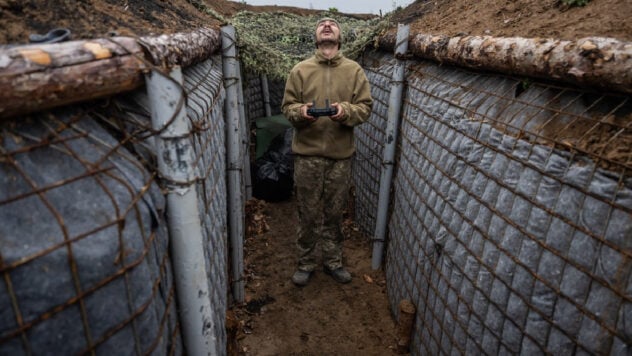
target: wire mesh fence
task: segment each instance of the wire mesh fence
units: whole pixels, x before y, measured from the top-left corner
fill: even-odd
[[[128,94],[1,122],[0,151],[0,244],[0,349],[0,354],[85,354],[180,354],[184,352],[177,309],[162,181],[156,167],[155,131],[152,127],[147,94],[140,90]],[[187,105],[186,109],[190,127],[189,139],[194,148],[198,201],[205,241],[206,272],[211,293],[213,332],[217,354],[225,352],[225,317],[228,301],[227,247],[224,124],[223,118],[224,96],[220,57],[215,57],[184,70]]]
[[[265,107],[265,98],[261,75],[247,71],[244,76],[244,83],[245,111],[246,117],[248,122],[253,122],[257,119],[266,116]],[[271,115],[277,115],[281,114],[281,106],[284,90],[285,82],[279,79],[267,78],[268,97]]]
[[[225,351],[226,334],[225,321],[230,293],[228,271],[229,246],[228,242],[227,191],[225,175],[226,170],[224,105],[225,95],[222,71],[222,57],[218,55],[197,66],[190,67],[185,70],[185,83],[184,87],[188,101],[187,110],[191,123],[191,137],[194,143],[195,160],[196,164],[198,201],[205,247],[206,273],[208,279],[213,320],[213,333],[217,342],[217,351],[219,355]]]
[[[380,180],[380,173],[382,166],[382,150],[385,140],[385,133],[387,124],[390,89],[390,80],[393,70],[393,60],[388,64],[382,64],[375,60],[369,60],[363,63],[367,77],[371,85],[372,96],[374,100],[371,117],[369,121],[355,128],[356,143],[356,153],[353,166],[354,185],[357,204],[363,204],[356,213],[356,220],[366,233],[372,233],[376,220]]]
[[[265,98],[263,93],[261,76],[254,73],[246,73],[244,80],[244,85],[245,111],[248,122],[253,122],[258,118],[266,116],[265,107]]]
[[[389,298],[394,314],[401,299],[411,299],[418,309],[413,340],[415,354],[459,354],[540,353],[572,354],[577,353],[626,354],[632,344],[630,258],[632,239],[631,120],[632,108],[629,97],[597,93],[452,68],[425,62],[409,62],[391,210],[386,267]],[[358,218],[370,234],[374,226],[376,190],[372,184],[379,161],[386,109],[381,106],[388,96],[392,60],[376,55],[368,60],[381,62],[368,71],[377,103],[370,123],[360,130],[356,168],[356,186],[371,189],[370,193],[357,193]]]

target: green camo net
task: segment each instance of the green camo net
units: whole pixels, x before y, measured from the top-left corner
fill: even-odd
[[[390,24],[391,12],[383,17],[377,17],[366,20],[337,12],[325,11],[307,16],[302,16],[281,12],[257,12],[241,11],[229,20],[205,4],[203,0],[187,0],[201,11],[214,17],[223,22],[232,24],[236,28],[240,60],[245,71],[260,74],[265,74],[274,79],[285,80],[289,72],[294,65],[312,55],[315,49],[314,37],[316,22],[323,17],[332,17],[340,23],[343,39],[341,50],[347,58],[357,59],[365,49],[376,42],[378,37],[388,29]]]
[[[272,78],[284,80],[294,65],[312,55],[315,49],[314,37],[315,27],[318,20],[323,17],[333,17],[340,23],[343,39],[343,43],[341,49],[346,57],[353,59],[357,59],[367,46],[373,45],[379,35],[388,28],[389,22],[388,17],[365,20],[359,19],[339,13],[325,12],[308,16],[301,16],[282,12],[268,13],[256,13],[244,11],[239,13],[229,20],[236,29],[240,60],[246,71],[267,75]]]

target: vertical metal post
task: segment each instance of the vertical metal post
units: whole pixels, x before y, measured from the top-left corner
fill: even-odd
[[[245,219],[241,180],[243,162],[240,161],[240,149],[242,137],[240,130],[241,120],[239,116],[238,89],[240,82],[236,52],[235,29],[231,25],[222,27],[222,48],[224,85],[226,90],[225,113],[227,141],[227,171],[229,231],[231,245],[232,289],[234,299],[238,303],[243,303],[245,298],[243,273],[244,269],[243,252],[244,230]]]
[[[182,86],[183,80],[181,71],[178,66],[171,73],[171,79],[154,70],[146,75],[147,90],[150,103],[153,128],[161,133],[155,140],[159,171],[167,185],[167,209],[175,278],[184,342],[190,355],[216,355],[218,347],[214,332],[213,310],[211,310],[208,277],[206,273],[203,238],[195,184],[196,180],[193,164],[193,150],[187,118]]]
[[[261,83],[263,95],[264,102],[265,116],[267,117],[271,116],[271,110],[270,99],[269,86],[267,76],[266,74],[262,74],[260,78],[261,78]]]
[[[401,120],[400,113],[401,109],[406,65],[406,61],[398,58],[407,52],[408,48],[409,25],[398,24],[397,40],[395,52],[396,62],[392,75],[391,88],[388,110],[387,126],[385,134],[386,140],[383,153],[382,168],[380,180],[377,217],[373,247],[372,264],[372,269],[379,269],[383,258],[384,244],[386,237],[386,228],[388,221],[388,213],[390,201],[390,193],[394,162],[398,137],[398,132]]]
[[[250,168],[250,126],[247,118],[245,114],[245,105],[243,91],[243,85],[240,61],[237,59],[237,71],[239,79],[238,86],[239,114],[242,122],[241,123],[243,137],[242,138],[242,154],[239,156],[242,157],[243,167],[244,189],[245,187],[245,199],[248,200],[252,198],[252,182]]]

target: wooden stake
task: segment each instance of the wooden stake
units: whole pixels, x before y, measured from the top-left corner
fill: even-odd
[[[402,300],[399,305],[399,319],[397,327],[397,352],[400,354],[408,353],[409,352],[411,337],[416,311],[416,307],[411,301],[407,300]]]

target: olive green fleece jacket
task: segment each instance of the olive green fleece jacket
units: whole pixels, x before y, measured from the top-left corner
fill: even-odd
[[[325,57],[317,49],[315,55],[308,59],[297,64],[291,71],[287,79],[282,106],[282,112],[294,127],[294,135],[291,148],[296,155],[318,156],[336,159],[343,159],[351,157],[355,151],[353,131],[355,126],[365,122],[370,116],[373,100],[371,96],[369,83],[362,67],[357,62],[344,57],[340,51],[331,60]],[[340,121],[333,121],[327,116],[322,116],[311,122],[302,117],[300,109],[303,104],[315,102],[315,107],[320,108],[324,107],[326,98],[331,103],[337,102],[344,108],[344,115]]]

